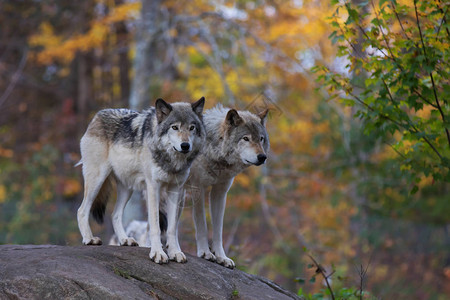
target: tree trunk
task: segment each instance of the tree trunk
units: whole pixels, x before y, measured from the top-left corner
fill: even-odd
[[[132,83],[129,103],[131,109],[137,110],[141,110],[149,106],[154,96],[150,94],[150,79],[155,73],[156,64],[158,60],[158,55],[156,47],[157,36],[160,34],[159,25],[161,17],[160,10],[161,0],[142,0],[142,5],[141,18],[139,22],[136,37],[136,43],[135,56],[133,65],[134,73],[134,77]]]

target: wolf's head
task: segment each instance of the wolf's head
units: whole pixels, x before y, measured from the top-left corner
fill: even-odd
[[[155,104],[156,117],[158,125],[157,134],[169,152],[174,151],[179,153],[186,154],[194,152],[198,152],[205,138],[205,132],[202,120],[202,114],[205,101],[205,97],[199,98],[199,100],[192,104],[180,102],[169,104],[162,99],[158,99]]]
[[[264,110],[261,114],[256,115],[247,111],[237,111],[234,109],[230,109],[226,115],[223,127],[225,137],[225,142],[229,145],[224,145],[224,147],[232,147],[232,150],[228,148],[229,153],[246,165],[259,165],[264,164],[267,158],[267,153],[269,149],[269,138],[265,127],[268,110]]]

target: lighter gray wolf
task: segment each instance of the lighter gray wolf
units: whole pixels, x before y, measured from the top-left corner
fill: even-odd
[[[113,227],[121,246],[138,246],[137,242],[126,234],[122,222],[123,211],[132,191],[145,191],[147,200],[149,233],[151,247],[150,258],[157,263],[167,263],[169,259],[185,263],[186,258],[178,243],[177,223],[178,203],[184,196],[183,186],[188,177],[191,165],[203,146],[206,134],[202,119],[202,114],[205,100],[204,97],[192,104],[181,102],[170,104],[161,99],[157,100],[154,107],[142,112],[137,112],[126,109],[106,109],[96,113],[80,143],[84,182],[84,198],[77,215],[79,228],[85,245],[100,245],[103,241],[93,236],[89,223],[89,214],[91,210],[95,219],[102,222],[106,205],[112,189],[112,181],[117,184],[117,199],[112,216]],[[161,242],[161,231],[159,225],[159,206],[161,195],[168,198],[165,206],[167,213],[167,236],[168,256],[163,250]]]
[[[219,105],[205,112],[203,118],[206,131],[206,142],[201,153],[192,165],[190,175],[185,185],[185,189],[190,193],[193,203],[193,215],[196,231],[197,256],[216,262],[229,268],[235,268],[235,263],[225,255],[222,242],[223,221],[227,194],[233,182],[235,176],[251,165],[259,166],[265,163],[270,146],[268,134],[266,129],[267,109],[256,115],[248,111],[239,111]],[[208,234],[204,204],[208,196],[210,205],[212,229],[212,238],[211,251],[208,242]]]
[[[238,111],[218,105],[214,109],[206,110],[203,117],[206,133],[206,141],[202,151],[192,165],[188,179],[184,187],[191,197],[193,202],[193,214],[196,231],[197,256],[216,262],[229,268],[235,268],[235,263],[225,255],[222,242],[223,222],[227,195],[235,176],[250,166],[254,165],[258,166],[265,163],[269,149],[269,139],[266,128],[267,109],[257,115],[246,111]],[[206,198],[209,198],[211,214],[213,236],[211,250],[208,243],[208,233],[204,206]],[[129,227],[133,235],[142,240],[146,240],[145,222],[138,222]]]

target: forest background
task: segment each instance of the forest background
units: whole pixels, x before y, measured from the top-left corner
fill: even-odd
[[[193,101],[205,95],[207,109],[219,103],[232,107],[254,111],[267,107],[271,109],[267,126],[271,144],[268,163],[261,167],[251,167],[237,177],[229,194],[224,227],[224,246],[241,270],[270,278],[293,292],[315,293],[324,288],[322,280],[314,280],[316,274],[309,255],[315,258],[331,276],[333,288],[361,286],[373,296],[382,299],[448,299],[450,292],[450,197],[449,76],[449,48],[448,3],[440,1],[327,1],[323,0],[261,1],[162,1],[158,0],[14,1],[2,0],[0,6],[0,243],[81,245],[81,238],[77,228],[76,215],[83,193],[81,170],[73,165],[80,159],[79,141],[93,115],[100,109],[124,107],[140,110],[150,106],[160,97],[172,101]],[[180,223],[180,240],[184,251],[195,255],[194,229],[188,200]],[[94,230],[107,242],[112,233],[111,221],[107,218],[104,226],[95,225]],[[129,208],[128,215],[139,217],[139,204]]]

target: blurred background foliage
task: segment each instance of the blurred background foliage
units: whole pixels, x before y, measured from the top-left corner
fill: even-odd
[[[406,167],[398,152],[408,155],[408,146],[392,147],[401,139],[369,118],[355,117],[356,109],[341,92],[335,98],[328,82],[316,82],[317,75],[309,70],[316,66],[353,81],[364,82],[364,74],[357,74],[339,44],[332,44],[335,18],[350,19],[345,15],[336,16],[336,7],[351,3],[373,16],[378,9],[390,4],[399,6],[407,23],[416,20],[411,1],[338,2],[301,0],[259,1],[143,1],[111,0],[59,1],[0,1],[0,133],[0,243],[81,245],[81,241],[76,222],[76,211],[83,197],[81,170],[72,166],[79,160],[79,141],[95,111],[108,107],[130,107],[138,110],[150,106],[159,97],[173,101],[191,101],[205,95],[208,109],[218,103],[233,107],[255,111],[267,106],[272,108],[268,124],[271,146],[268,164],[262,167],[252,167],[237,177],[229,194],[224,227],[224,246],[242,270],[268,277],[294,292],[314,293],[323,288],[323,281],[294,280],[299,277],[309,279],[314,274],[308,252],[329,271],[334,270],[333,287],[359,287],[358,268],[368,266],[364,288],[377,298],[392,299],[447,299],[450,294],[450,185],[444,176],[434,176],[441,171],[420,172],[420,166]],[[180,226],[182,248],[188,253],[195,254],[194,232],[189,201],[187,200]],[[448,2],[430,1],[438,8],[428,21],[442,20],[441,34],[448,34]],[[448,50],[439,62],[446,65],[446,77],[440,73],[443,97],[448,96]],[[104,226],[93,225],[93,229],[107,242],[112,232],[108,218]],[[382,25],[394,35],[402,34],[398,25],[388,22]],[[351,24],[359,20],[352,10],[347,38],[352,38]],[[433,154],[418,147],[413,157]],[[449,49],[448,35],[439,47]],[[349,92],[346,80],[337,89]],[[427,18],[425,9],[419,13],[419,18]],[[443,106],[448,118],[449,107],[447,102]],[[441,142],[444,155],[450,150]]]

